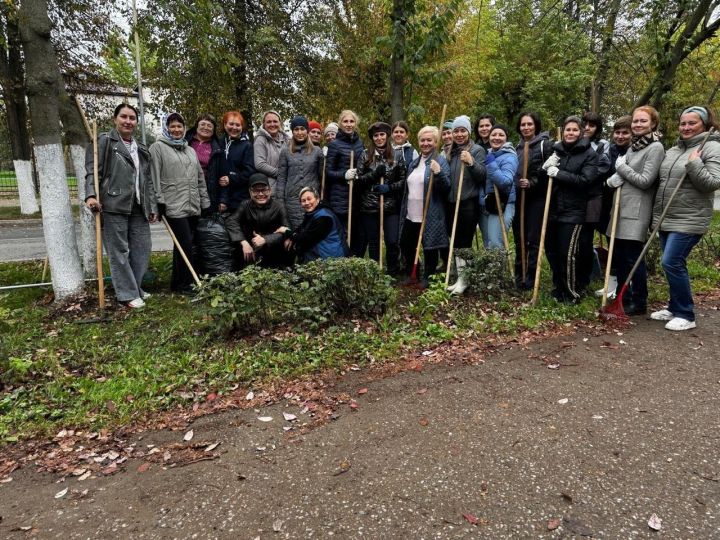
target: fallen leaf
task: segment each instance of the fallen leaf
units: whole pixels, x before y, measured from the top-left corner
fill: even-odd
[[[115,412],[117,408],[114,402],[112,401],[107,401],[106,406],[109,412],[113,413]]]
[[[657,531],[661,530],[662,526],[662,519],[657,516],[657,514],[653,513],[649,519],[648,522],[648,526],[652,529],[656,531]]]
[[[417,391],[417,394],[421,395],[425,394],[428,390],[427,388],[422,388]]]
[[[91,471],[86,471],[86,472],[79,477],[78,476],[78,481],[83,481],[87,479],[91,476]]]
[[[254,393],[255,392],[251,391],[246,394],[245,399],[248,401],[252,401],[250,400],[254,399]]]
[[[283,412],[283,416],[286,421],[293,421],[297,419],[297,416],[294,414]]]
[[[561,520],[556,518],[548,520],[547,525],[547,530],[551,531],[556,529],[560,526],[561,522]]]
[[[362,395],[367,393],[368,392],[368,388],[362,388],[357,391],[358,396],[359,395]]]
[[[359,406],[357,402],[355,400],[351,400],[349,405],[352,410],[357,410]]]
[[[3,484],[8,483],[13,481],[13,478],[9,476],[0,480],[0,484]]]
[[[208,395],[206,399],[208,402],[213,401],[217,398],[217,394],[213,392],[213,393],[208,394]]]
[[[192,408],[192,409],[194,412],[198,410],[199,408],[199,402],[194,402]]]
[[[424,356],[428,356],[426,357],[432,356],[436,353],[435,352],[430,350],[425,350],[427,351],[423,351],[422,354]]]
[[[144,462],[146,463],[142,463],[137,469],[137,472],[141,473],[145,472],[150,468],[151,464],[147,462]]]
[[[183,438],[184,441],[189,442],[194,436],[194,431],[192,430],[188,430],[190,431],[186,432]]]
[[[599,420],[603,419],[603,416],[601,415],[597,415],[597,414],[592,416],[592,419]]]
[[[54,498],[57,499],[64,497],[67,493],[68,492],[68,488],[66,488],[62,490],[55,494]]]
[[[281,532],[284,524],[284,521],[280,519],[276,519],[273,523],[273,531],[276,532]]]
[[[556,370],[554,369],[559,369],[560,365],[559,363],[550,363],[552,364],[548,364],[547,367],[549,369]]]
[[[262,422],[269,422],[273,421],[273,417],[269,416],[261,416],[263,417],[259,417],[256,419]]]
[[[558,399],[557,403],[563,405],[561,404],[566,404],[570,401],[569,400],[568,398],[563,398],[559,400]]]
[[[475,515],[468,513],[463,513],[463,518],[471,524],[473,525],[477,525],[479,521],[479,520]]]
[[[111,475],[117,472],[118,468],[116,464],[114,463],[100,471],[105,475]]]
[[[220,442],[216,442],[209,445],[205,448],[205,452],[210,452],[219,446]]]
[[[346,459],[344,459],[340,464],[338,470],[332,475],[337,476],[346,472],[350,470],[351,466],[350,462]]]
[[[428,426],[429,422],[427,418],[425,417],[421,417],[419,421],[420,425],[426,427],[424,426]]]

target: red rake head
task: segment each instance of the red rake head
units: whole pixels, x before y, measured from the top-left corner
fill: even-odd
[[[628,285],[623,283],[623,285],[613,302],[600,309],[600,319],[606,322],[625,322],[629,320],[628,315],[624,312],[623,303],[623,297]]]

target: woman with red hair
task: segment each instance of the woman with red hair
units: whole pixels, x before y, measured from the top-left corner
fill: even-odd
[[[219,208],[221,212],[232,212],[237,209],[241,202],[250,198],[249,191],[249,177],[256,172],[254,164],[253,147],[249,139],[246,127],[246,123],[240,112],[234,111],[229,111],[224,114],[222,121],[225,133],[221,140],[221,147],[224,152],[224,161],[221,168],[221,175],[218,182],[219,186]]]

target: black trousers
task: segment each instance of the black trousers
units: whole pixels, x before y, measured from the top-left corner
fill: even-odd
[[[464,248],[471,248],[480,215],[480,205],[478,197],[473,197],[461,201],[458,210],[458,214],[454,247],[455,249]],[[447,232],[449,237],[451,237],[455,210],[455,202],[447,202],[445,210]]]
[[[617,239],[615,241],[613,261],[616,268],[618,284],[618,291],[622,287],[626,280],[632,267],[635,263],[643,249],[644,243],[640,241]],[[643,308],[647,306],[648,289],[647,286],[647,270],[644,258],[639,265],[623,298],[624,303],[633,303],[638,307]]]
[[[358,237],[356,246],[359,256],[364,256],[365,251],[369,250],[370,258],[378,262],[379,258],[380,238],[380,218],[379,213],[361,213],[358,220],[359,226],[357,231]],[[386,270],[388,274],[397,274],[399,271],[399,263],[400,251],[398,239],[399,231],[399,214],[384,214],[383,238],[386,249]]]
[[[195,216],[179,218],[166,217],[167,221],[185,254],[193,265],[195,267],[193,259],[193,240],[197,226],[199,217]],[[187,291],[191,289],[194,284],[194,279],[187,265],[183,259],[177,247],[173,248],[173,261],[171,283],[171,291]]]
[[[412,269],[421,227],[421,223],[416,223],[406,219],[403,225],[403,232],[400,241],[400,248],[402,252],[405,263],[405,273],[410,274]],[[427,280],[432,275],[436,273],[440,253],[440,249],[423,249],[423,277]]]
[[[525,202],[525,248],[527,264],[526,279],[522,280],[521,240],[520,227],[520,200],[516,201],[516,212],[512,223],[515,248],[515,280],[517,288],[529,289],[533,288],[537,264],[545,200],[541,197],[529,198]]]
[[[584,224],[563,223],[551,220],[548,224],[545,241],[545,248],[547,257],[552,270],[553,286],[554,284],[553,296],[560,301],[574,302],[579,300],[583,289],[579,288],[578,272],[579,272],[578,258],[580,247],[580,238]]]

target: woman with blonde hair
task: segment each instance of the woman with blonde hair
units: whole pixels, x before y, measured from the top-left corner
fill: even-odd
[[[253,147],[254,161],[255,169],[268,177],[273,195],[278,174],[278,165],[280,152],[283,147],[287,143],[289,138],[283,130],[283,123],[279,114],[276,111],[270,110],[263,113],[262,120],[262,125],[258,130],[255,136]]]

